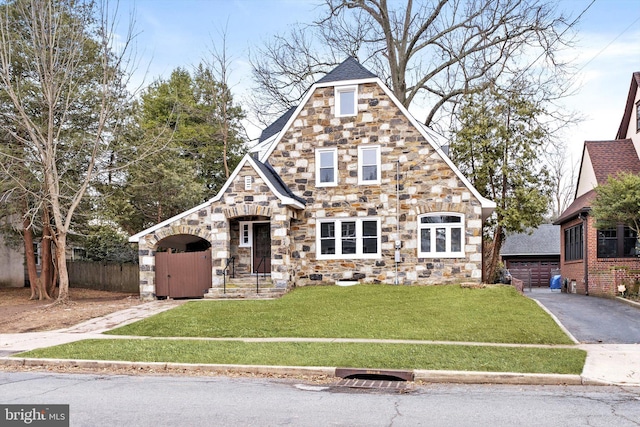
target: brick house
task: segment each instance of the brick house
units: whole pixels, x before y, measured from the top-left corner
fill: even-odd
[[[613,176],[622,171],[638,174],[640,169],[640,72],[634,72],[632,78],[630,88],[621,123],[615,140],[607,141],[588,141],[584,143],[583,154],[576,189],[575,201],[559,216],[555,223],[561,226],[561,275],[567,282],[567,291],[600,296],[616,296],[617,286],[624,280],[636,280],[640,271],[640,262],[635,250],[637,238],[636,233],[623,224],[614,229],[595,229],[595,219],[590,215],[591,205],[596,194],[594,189],[597,185],[605,183],[609,176]]]
[[[244,157],[216,196],[207,202],[132,236],[129,241],[139,243],[141,298],[151,298],[167,294],[159,288],[171,287],[173,296],[214,296],[248,286],[285,291],[293,287],[317,284],[378,283],[417,285],[482,281],[482,224],[495,208],[495,203],[482,197],[451,161],[441,147],[441,138],[412,117],[381,80],[351,57],[310,87],[299,106],[291,109],[263,131],[258,144]],[[182,295],[176,289],[184,285],[165,285],[165,275],[175,282],[184,276],[203,283],[188,295]],[[188,257],[190,252],[203,261],[201,272],[186,259],[175,261],[178,255]],[[163,264],[165,258],[170,258],[168,267]]]

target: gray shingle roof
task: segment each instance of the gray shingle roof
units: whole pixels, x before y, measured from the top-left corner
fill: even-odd
[[[258,160],[254,158],[256,164],[264,174],[271,183],[276,190],[281,194],[287,196],[296,200],[300,202],[304,205],[306,205],[306,200],[294,194],[289,188],[282,180],[281,178],[273,168],[267,161],[263,163]]]
[[[323,83],[340,81],[364,79],[378,77],[374,74],[365,68],[353,57],[349,57],[321,79],[316,82],[319,83]]]
[[[267,139],[281,131],[297,107],[292,107],[283,114],[266,128],[262,132],[259,139],[259,142],[262,142]]]
[[[560,255],[560,226],[551,224],[542,224],[530,234],[526,233],[520,233],[507,236],[500,253],[503,256],[528,255]]]

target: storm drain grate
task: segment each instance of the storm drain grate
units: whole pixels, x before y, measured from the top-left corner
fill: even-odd
[[[380,370],[364,369],[342,368],[336,368],[335,376],[343,379],[336,386],[354,389],[367,390],[376,390],[394,392],[405,392],[413,390],[413,384],[406,381],[413,381],[414,377],[413,371],[393,370]]]
[[[413,385],[404,381],[375,380],[373,379],[362,379],[353,378],[349,379],[343,379],[336,385],[339,387],[343,387],[355,389],[370,390],[376,390],[394,392],[404,392],[413,390]]]

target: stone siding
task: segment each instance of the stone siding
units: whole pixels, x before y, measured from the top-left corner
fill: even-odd
[[[358,114],[354,117],[334,117],[334,87],[319,88],[313,94],[269,158],[270,163],[290,188],[307,202],[303,218],[291,226],[292,252],[295,262],[295,285],[333,283],[340,279],[357,279],[363,282],[384,283],[396,283],[394,243],[396,239],[403,242],[401,253],[402,262],[398,264],[397,282],[403,284],[432,284],[481,280],[481,264],[482,226],[481,205],[441,157],[378,85],[372,83],[358,86]],[[356,259],[316,260],[316,220],[333,217],[365,217],[380,218],[382,227],[382,245],[380,259]],[[464,258],[418,258],[418,215],[430,212],[451,212],[465,214]],[[382,168],[380,185],[358,185],[358,149],[359,145],[376,145],[380,147]],[[315,187],[315,148],[338,147],[338,185],[333,187]],[[396,166],[399,166],[399,179],[396,179]],[[400,190],[396,196],[396,184]]]

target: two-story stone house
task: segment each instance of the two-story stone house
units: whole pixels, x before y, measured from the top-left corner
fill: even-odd
[[[203,282],[193,293],[211,296],[218,295],[229,286],[237,286],[237,276],[266,275],[273,287],[286,290],[296,286],[350,282],[418,285],[482,281],[482,223],[495,207],[495,203],[482,197],[449,159],[438,142],[442,139],[412,117],[381,80],[350,57],[310,88],[298,107],[293,108],[264,130],[257,146],[245,156],[216,196],[199,206],[132,236],[130,240],[140,244],[140,291],[143,298],[159,296],[158,288],[173,287],[173,296],[186,296],[177,291],[179,276]],[[164,258],[190,253],[202,260],[202,273],[188,261],[177,261],[167,267]],[[164,255],[158,248],[171,248],[184,254]],[[165,284],[167,275],[174,285]]]

